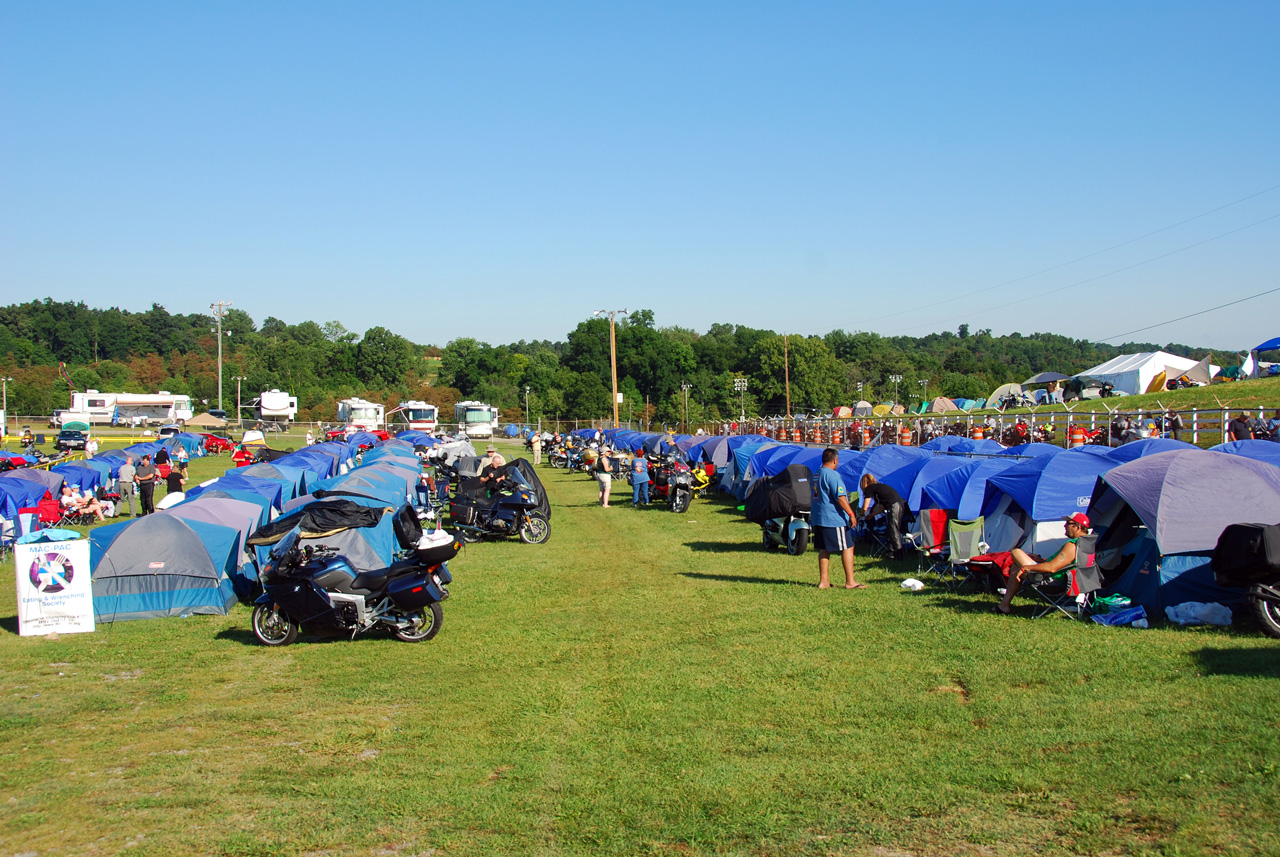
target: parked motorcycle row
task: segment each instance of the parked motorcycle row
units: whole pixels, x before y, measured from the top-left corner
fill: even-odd
[[[641,453],[649,463],[650,489],[650,504],[663,503],[674,513],[685,513],[694,499],[703,495],[710,487],[712,474],[708,472],[709,465],[700,464],[691,467],[683,453],[676,447],[656,436]],[[567,469],[587,474],[594,473],[600,454],[600,442],[593,437],[548,434],[544,436],[547,462],[550,467]],[[634,452],[617,451],[610,454],[610,475],[615,479],[625,479],[628,485],[633,485],[634,470],[631,465],[634,459]],[[531,439],[526,439],[526,447],[531,448]]]

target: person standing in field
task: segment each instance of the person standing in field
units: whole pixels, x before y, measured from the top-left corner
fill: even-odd
[[[852,527],[856,525],[855,511],[849,503],[842,477],[836,472],[838,453],[836,449],[829,447],[822,453],[822,464],[814,478],[814,497],[811,507],[811,518],[818,555],[820,579],[819,589],[830,588],[829,565],[831,554],[838,554],[845,573],[845,589],[866,588],[854,579],[854,539]]]
[[[649,503],[649,490],[650,478],[648,461],[644,456],[642,449],[635,449],[631,465],[632,471],[633,495],[633,507]]]
[[[542,439],[540,433],[534,432],[530,439],[534,465],[538,465],[541,461]]]
[[[117,479],[117,491],[120,496],[122,506],[127,500],[130,518],[136,517],[135,501],[136,493],[136,467],[126,459],[125,463],[119,468]]]
[[[141,514],[145,516],[155,511],[154,506],[154,489],[158,474],[156,468],[151,462],[151,457],[148,453],[142,457],[141,463],[136,469],[135,481],[139,491],[141,507]]]

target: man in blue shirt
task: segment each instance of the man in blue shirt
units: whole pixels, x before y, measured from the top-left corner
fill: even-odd
[[[819,559],[820,589],[830,588],[829,559],[832,553],[839,553],[845,572],[845,589],[865,588],[863,584],[854,581],[854,554],[852,526],[856,525],[855,513],[848,500],[842,477],[837,474],[838,454],[835,448],[826,448],[822,456],[822,465],[814,479],[815,494],[811,508],[811,520]]]
[[[636,449],[632,463],[633,507],[649,503],[649,487],[650,479],[648,463],[641,449]]]

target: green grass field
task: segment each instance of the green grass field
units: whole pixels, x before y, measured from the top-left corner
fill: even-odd
[[[1243,622],[1234,630],[1113,629],[1056,619],[1006,618],[986,614],[990,598],[899,588],[915,563],[858,562],[865,591],[817,590],[816,555],[765,554],[756,529],[728,504],[700,499],[683,517],[661,509],[599,508],[587,477],[542,469],[554,508],[548,544],[484,543],[467,548],[451,565],[455,579],[440,636],[417,646],[382,637],[306,639],[279,651],[255,644],[243,605],[227,616],[122,623],[56,639],[17,637],[12,576],[0,588],[0,854],[281,855],[878,854],[1280,854],[1279,645]],[[195,462],[192,475],[204,479],[228,465],[227,458]]]

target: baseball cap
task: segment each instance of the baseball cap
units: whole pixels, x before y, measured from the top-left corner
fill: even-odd
[[[1088,517],[1083,513],[1076,512],[1072,515],[1064,517],[1063,520],[1067,522],[1073,522],[1085,529],[1089,529],[1091,525]]]

